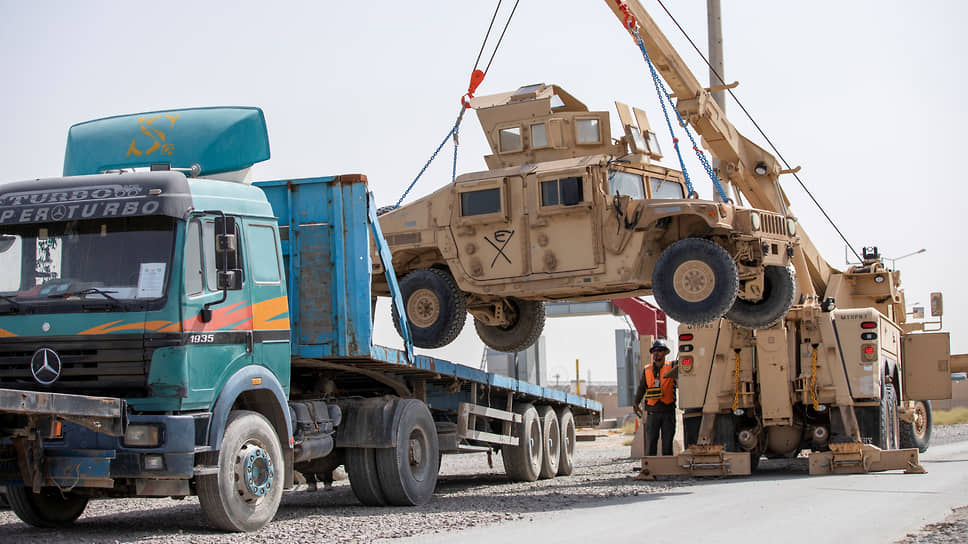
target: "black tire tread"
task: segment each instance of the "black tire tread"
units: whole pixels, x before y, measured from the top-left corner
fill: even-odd
[[[388,504],[380,483],[375,460],[375,451],[371,448],[346,448],[345,461],[351,488],[354,494],[361,503],[366,506],[384,506]]]
[[[923,437],[918,437],[915,431],[913,423],[899,421],[899,443],[901,448],[917,448],[921,454],[925,452],[929,449],[933,421],[930,401],[916,401],[923,404],[925,410],[926,422],[925,432]]]
[[[737,267],[733,259],[726,250],[714,242],[703,238],[687,238],[674,242],[661,253],[653,269],[652,278],[653,295],[661,309],[671,318],[683,324],[705,324],[721,318],[732,306],[735,302],[739,284]],[[702,260],[720,272],[716,285],[710,297],[701,302],[691,303],[680,298],[675,292],[673,280],[674,273],[679,263],[689,260],[690,257]]]
[[[525,300],[513,298],[509,301],[517,306],[518,316],[515,322],[510,327],[490,326],[485,324],[475,317],[474,322],[477,334],[484,344],[497,351],[508,353],[518,352],[528,348],[538,340],[543,330],[546,317],[544,303],[540,301]]]
[[[796,283],[793,269],[789,267],[775,266],[766,266],[764,273],[765,293],[762,300],[753,302],[738,298],[733,305],[725,315],[727,319],[737,326],[749,329],[763,329],[771,327],[783,319],[793,305],[796,294]]]
[[[559,429],[561,433],[561,438],[560,442],[561,450],[557,475],[562,476],[572,475],[574,469],[575,438],[571,435],[570,442],[570,447],[566,441],[569,434],[569,426],[573,436],[576,429],[574,416],[570,408],[565,407],[559,410],[558,416],[559,420]]]
[[[502,447],[502,458],[507,476],[513,481],[524,482],[532,482],[537,480],[540,470],[540,460],[536,467],[531,462],[529,436],[533,420],[539,419],[537,411],[531,403],[521,403],[515,406],[514,412],[523,416],[518,426],[519,445],[515,446],[506,445]],[[538,436],[535,442],[540,445],[542,437]],[[540,436],[540,424],[539,431]]]
[[[422,334],[415,330],[413,323],[409,321],[411,335],[415,346],[426,349],[432,349],[442,347],[452,342],[461,332],[465,323],[467,312],[467,302],[465,293],[461,291],[454,278],[448,271],[435,268],[425,268],[411,271],[400,280],[400,287],[404,301],[405,310],[411,283],[435,285],[443,289],[445,295],[450,297],[453,302],[453,313],[450,319],[444,322],[439,330]],[[391,316],[397,333],[402,337],[398,312],[395,304],[391,304]]]
[[[88,502],[87,498],[82,497],[66,491],[62,497],[61,492],[55,488],[43,488],[40,495],[34,494],[31,489],[23,486],[8,486],[6,491],[7,501],[15,514],[24,522],[32,526],[40,528],[65,528],[70,526],[83,512]],[[50,500],[50,504],[39,504]]]
[[[539,472],[539,478],[544,479],[556,477],[560,463],[561,446],[560,442],[561,438],[561,432],[557,414],[553,407],[545,405],[537,408],[542,430],[542,456],[541,468]],[[553,432],[557,440],[552,451],[548,443],[548,435]]]
[[[398,405],[397,410],[401,411],[397,419],[399,427],[394,430],[397,446],[393,448],[382,448],[375,451],[376,466],[380,484],[388,504],[396,506],[418,506],[428,502],[436,486],[439,464],[435,468],[433,464],[439,463],[438,441],[435,424],[429,409],[423,402],[415,399],[404,399]],[[428,468],[428,479],[422,482],[414,480],[409,470],[409,439],[411,426],[422,426],[427,437],[430,449],[425,453],[427,461],[432,463]]]

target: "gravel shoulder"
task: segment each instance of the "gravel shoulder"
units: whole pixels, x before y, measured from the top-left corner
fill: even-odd
[[[208,543],[231,541],[240,543],[365,542],[497,524],[508,520],[528,519],[536,514],[581,506],[590,506],[625,497],[665,493],[684,486],[702,485],[702,480],[688,478],[647,482],[633,480],[639,460],[629,458],[628,436],[601,432],[603,436],[592,442],[578,442],[574,475],[528,483],[510,483],[505,476],[500,454],[493,455],[491,467],[485,454],[445,456],[435,497],[427,505],[412,508],[360,506],[346,481],[337,481],[330,490],[292,492],[287,494],[274,521],[258,533],[228,535],[210,529],[196,499],[133,499],[94,501],[70,530],[41,530],[24,525],[10,510],[0,511],[0,541],[48,543],[88,542],[149,543],[185,542]],[[968,425],[935,427],[932,443],[937,445],[968,439]],[[766,472],[807,474],[805,458],[791,461],[762,461],[761,468]],[[946,522],[926,527],[928,539],[908,540],[904,543],[938,542],[945,543],[959,540],[931,540],[950,530]],[[960,509],[959,518],[953,520],[961,535],[968,534],[968,509]]]

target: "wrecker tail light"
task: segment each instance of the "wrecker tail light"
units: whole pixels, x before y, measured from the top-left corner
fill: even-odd
[[[681,360],[681,367],[684,372],[689,373],[693,371],[694,366],[694,362],[692,357],[683,357]]]
[[[693,340],[694,336],[692,333],[684,333],[679,335],[678,339],[680,340],[678,341],[689,341]]]
[[[874,329],[877,327],[877,323],[872,321],[866,321],[861,323],[861,328],[864,329]]]
[[[862,355],[862,359],[866,362],[872,362],[876,360],[877,356],[876,349],[875,345],[871,344],[865,344],[861,346]]]
[[[123,441],[126,446],[143,447],[157,447],[160,443],[160,428],[156,425],[146,425],[132,424],[127,427]]]
[[[680,344],[679,349],[680,352],[689,352],[693,351],[693,346],[690,344]]]

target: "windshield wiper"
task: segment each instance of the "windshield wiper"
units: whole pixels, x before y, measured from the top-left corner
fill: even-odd
[[[110,293],[117,293],[117,291],[112,291],[104,290],[94,287],[73,291],[48,295],[48,298],[65,298],[73,296],[84,296],[92,294],[97,294],[103,296],[104,298],[113,302],[123,311],[127,311],[127,306],[119,300],[111,296]]]
[[[14,299],[16,298],[6,295],[0,294],[0,297],[11,304],[13,310],[18,311],[20,308],[21,304]]]

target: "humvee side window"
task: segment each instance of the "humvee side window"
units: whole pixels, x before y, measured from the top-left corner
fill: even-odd
[[[614,170],[610,170],[608,176],[609,187],[608,192],[610,196],[628,196],[634,199],[645,199],[645,192],[643,184],[643,179],[641,175],[623,171]]]
[[[501,208],[500,188],[492,188],[483,190],[462,192],[460,196],[461,210],[461,216],[472,216],[500,212]]]
[[[556,180],[545,181],[541,183],[541,194],[542,206],[552,206],[556,205],[571,206],[576,205],[583,201],[582,177],[569,177]]]
[[[546,127],[544,123],[531,125],[531,148],[540,148],[548,146]]]
[[[663,199],[679,199],[684,198],[684,192],[681,184],[670,180],[664,180],[660,178],[650,178],[650,184],[652,192],[652,198]]]
[[[522,149],[521,127],[503,128],[499,130],[499,147],[501,152],[518,151]]]
[[[598,119],[576,119],[576,138],[578,144],[592,144],[600,142],[599,121]]]

